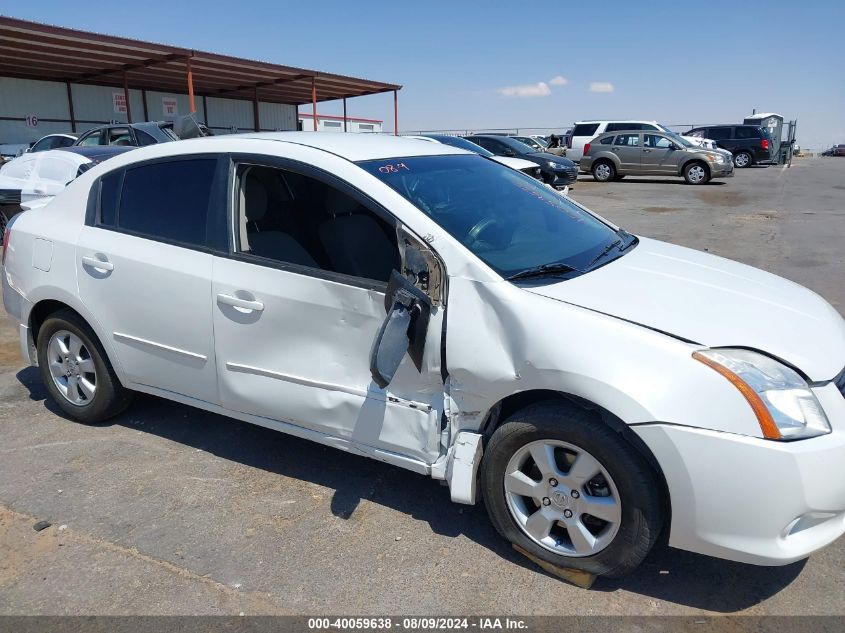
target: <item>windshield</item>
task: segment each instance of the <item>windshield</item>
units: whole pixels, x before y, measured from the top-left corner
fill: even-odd
[[[530,146],[511,137],[501,136],[495,137],[508,146],[517,154],[537,153],[536,148]]]
[[[534,149],[536,151],[544,151],[546,148],[540,144],[537,140],[527,137],[523,137],[512,137],[515,139]]]
[[[666,135],[671,137],[674,141],[681,145],[685,147],[698,147],[696,145],[677,133],[669,131],[671,132],[666,132]]]
[[[486,157],[491,157],[495,155],[479,145],[461,137],[457,137],[445,135],[432,135],[428,137],[443,144],[474,152]]]
[[[531,177],[479,156],[447,155],[384,159],[360,162],[359,166],[384,182],[420,209],[499,274],[508,277],[532,268],[550,264],[564,264],[574,269],[576,275],[616,258],[636,238],[616,231],[568,199]]]

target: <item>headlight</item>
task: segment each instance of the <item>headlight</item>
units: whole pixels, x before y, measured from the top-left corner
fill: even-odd
[[[565,169],[567,165],[553,161],[547,161],[547,166],[554,169]]]
[[[719,160],[719,155],[711,153],[706,153],[705,156],[706,160],[710,161],[711,162],[715,162]]]
[[[792,369],[779,362],[759,353],[741,349],[713,349],[694,352],[692,357],[707,365],[725,377],[740,391],[755,413],[765,438],[776,440],[802,439],[830,433],[832,428],[820,404],[805,380]]]

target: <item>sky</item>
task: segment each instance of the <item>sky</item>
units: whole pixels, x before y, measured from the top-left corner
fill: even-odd
[[[740,122],[753,111],[778,113],[798,121],[797,138],[801,148],[820,148],[845,141],[845,0],[710,1],[696,6],[677,1],[529,2],[434,0],[413,3],[259,0],[219,3],[207,0],[146,0],[139,2],[43,0],[0,0],[0,13],[19,18],[399,84],[399,131],[513,128],[552,128],[563,131],[576,120],[600,118],[637,118],[676,126]],[[348,100],[348,115],[384,119],[387,131],[393,129],[393,95],[383,94]],[[340,114],[340,102],[319,105],[320,113]]]

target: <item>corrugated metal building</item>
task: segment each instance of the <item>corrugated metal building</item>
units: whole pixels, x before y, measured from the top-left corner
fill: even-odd
[[[326,120],[347,119],[347,131],[376,131],[364,128],[380,122],[345,118],[346,98],[388,92],[393,92],[395,120],[398,116],[397,93],[402,86],[333,74],[59,27],[0,16],[0,144],[27,143],[53,132],[81,132],[101,124],[174,119],[190,112],[216,132],[296,130],[305,118],[304,129],[317,129],[315,118],[318,101],[343,100],[344,117],[322,117]],[[304,104],[310,104],[311,117],[302,116],[297,109]]]
[[[317,131],[340,132],[373,133],[381,133],[383,130],[383,120],[355,117],[347,117],[319,114],[318,112],[317,119]],[[304,113],[300,112],[298,116],[299,118],[299,129],[304,130],[308,130],[313,129],[313,115],[309,113]]]

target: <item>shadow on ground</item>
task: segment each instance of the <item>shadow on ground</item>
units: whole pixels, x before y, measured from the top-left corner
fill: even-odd
[[[493,529],[481,504],[471,507],[452,504],[446,488],[434,481],[405,470],[260,427],[142,394],[125,413],[106,423],[146,432],[254,468],[317,484],[334,490],[330,508],[334,515],[345,519],[351,517],[363,499],[391,508],[427,523],[434,533],[449,537],[463,535],[512,563],[543,573],[512,549]],[[806,561],[783,567],[769,568],[730,562],[673,549],[660,543],[636,572],[622,579],[599,579],[591,591],[612,592],[622,590],[689,607],[727,613],[746,609],[782,590],[800,574]],[[31,367],[18,371],[17,378],[28,389],[31,400],[42,401],[48,410],[63,417],[61,410],[48,398],[36,368]]]
[[[681,177],[670,179],[663,179],[656,177],[634,177],[627,175],[623,180],[615,180],[610,183],[601,183],[597,181],[590,175],[584,174],[580,174],[577,183],[584,183],[592,182],[598,185],[617,184],[643,185],[660,184],[672,185],[695,186],[722,186],[728,183],[721,179],[711,180],[703,185],[688,185],[685,180]]]

